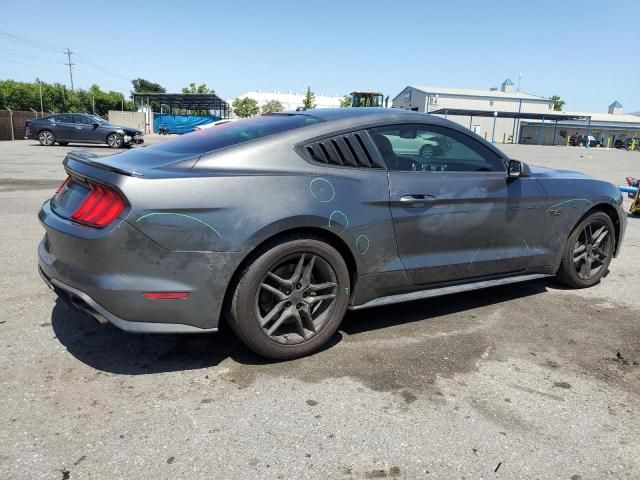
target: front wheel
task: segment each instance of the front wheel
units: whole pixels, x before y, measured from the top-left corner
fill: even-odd
[[[348,304],[350,287],[349,273],[343,258],[332,246],[313,238],[287,240],[263,252],[242,274],[230,303],[228,318],[231,327],[246,345],[260,355],[275,359],[288,359],[307,355],[322,346],[334,333],[342,320]]]
[[[114,133],[108,135],[107,139],[107,143],[110,148],[121,148],[124,142],[123,138],[120,134]]]
[[[597,284],[607,271],[613,255],[615,243],[615,230],[610,217],[602,212],[595,212],[579,223],[569,236],[563,253],[561,265],[557,275],[559,281],[572,288],[586,288]]]

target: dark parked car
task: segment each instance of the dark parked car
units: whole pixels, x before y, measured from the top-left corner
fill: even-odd
[[[143,132],[133,128],[114,125],[96,115],[71,113],[63,113],[49,116],[26,122],[26,130],[25,139],[37,139],[42,145],[51,146],[55,144],[66,145],[70,143],[83,143],[106,144],[112,148],[119,148],[143,143]]]
[[[625,138],[621,139],[616,139],[614,143],[614,147],[618,149],[627,149],[627,150],[632,148],[632,144],[635,149],[637,149],[640,145],[640,138]]]
[[[282,359],[304,355],[320,347],[334,334],[346,311],[553,276],[575,289],[597,284],[619,250],[627,221],[617,186],[575,172],[534,167],[512,159],[470,131],[450,121],[412,111],[370,109],[323,109],[258,116],[190,134],[152,146],[103,157],[72,151],[63,162],[69,176],[52,199],[44,204],[38,216],[47,231],[39,247],[39,269],[45,281],[63,298],[96,319],[133,332],[215,332],[225,320],[248,346],[261,355]]]

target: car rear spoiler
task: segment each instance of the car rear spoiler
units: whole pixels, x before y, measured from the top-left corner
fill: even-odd
[[[63,162],[64,167],[68,166],[68,161],[73,160],[104,170],[129,176],[142,176],[142,174],[138,172],[125,170],[117,167],[112,166],[101,160],[104,159],[108,159],[110,155],[102,156],[91,152],[80,150],[73,150],[68,153]]]

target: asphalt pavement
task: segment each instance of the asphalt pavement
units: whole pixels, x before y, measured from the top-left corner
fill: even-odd
[[[622,252],[601,284],[583,291],[567,290],[549,280],[508,286],[350,313],[327,347],[313,356],[289,362],[268,362],[252,354],[226,330],[216,335],[133,335],[91,321],[58,301],[37,275],[36,246],[44,233],[35,214],[65,176],[60,162],[70,147],[42,147],[30,141],[0,142],[0,478],[22,479],[131,478],[180,479],[204,478],[227,479],[515,478],[568,479],[640,478],[640,217],[630,217]],[[601,149],[507,145],[503,149],[514,158],[542,166],[580,170],[615,183],[624,183],[624,176],[640,176],[640,153]],[[92,147],[97,153],[113,153],[106,148]]]

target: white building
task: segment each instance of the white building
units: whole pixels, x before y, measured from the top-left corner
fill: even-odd
[[[432,87],[426,86],[408,86],[399,93],[392,101],[392,107],[428,113],[437,113],[470,129],[487,140],[502,143],[513,143],[519,136],[519,122],[517,118],[501,118],[500,112],[507,112],[513,114],[524,114],[529,113],[538,114],[553,113],[553,101],[547,98],[514,91],[513,82],[508,78],[502,84],[500,89],[494,88],[483,90]],[[487,115],[487,112],[497,112],[497,117],[489,116],[473,116],[474,111]],[[464,114],[450,114],[448,110],[455,111],[466,110]]]
[[[300,93],[289,92],[285,93],[278,91],[265,91],[257,90],[243,93],[237,98],[251,98],[255,100],[260,108],[269,101],[276,100],[280,102],[283,106],[285,111],[290,110],[294,110],[299,107],[303,107],[303,102],[306,92]],[[315,96],[315,102],[316,108],[331,108],[340,107],[340,103],[343,97],[336,95],[328,96],[316,93]],[[228,101],[231,104],[233,100]]]

